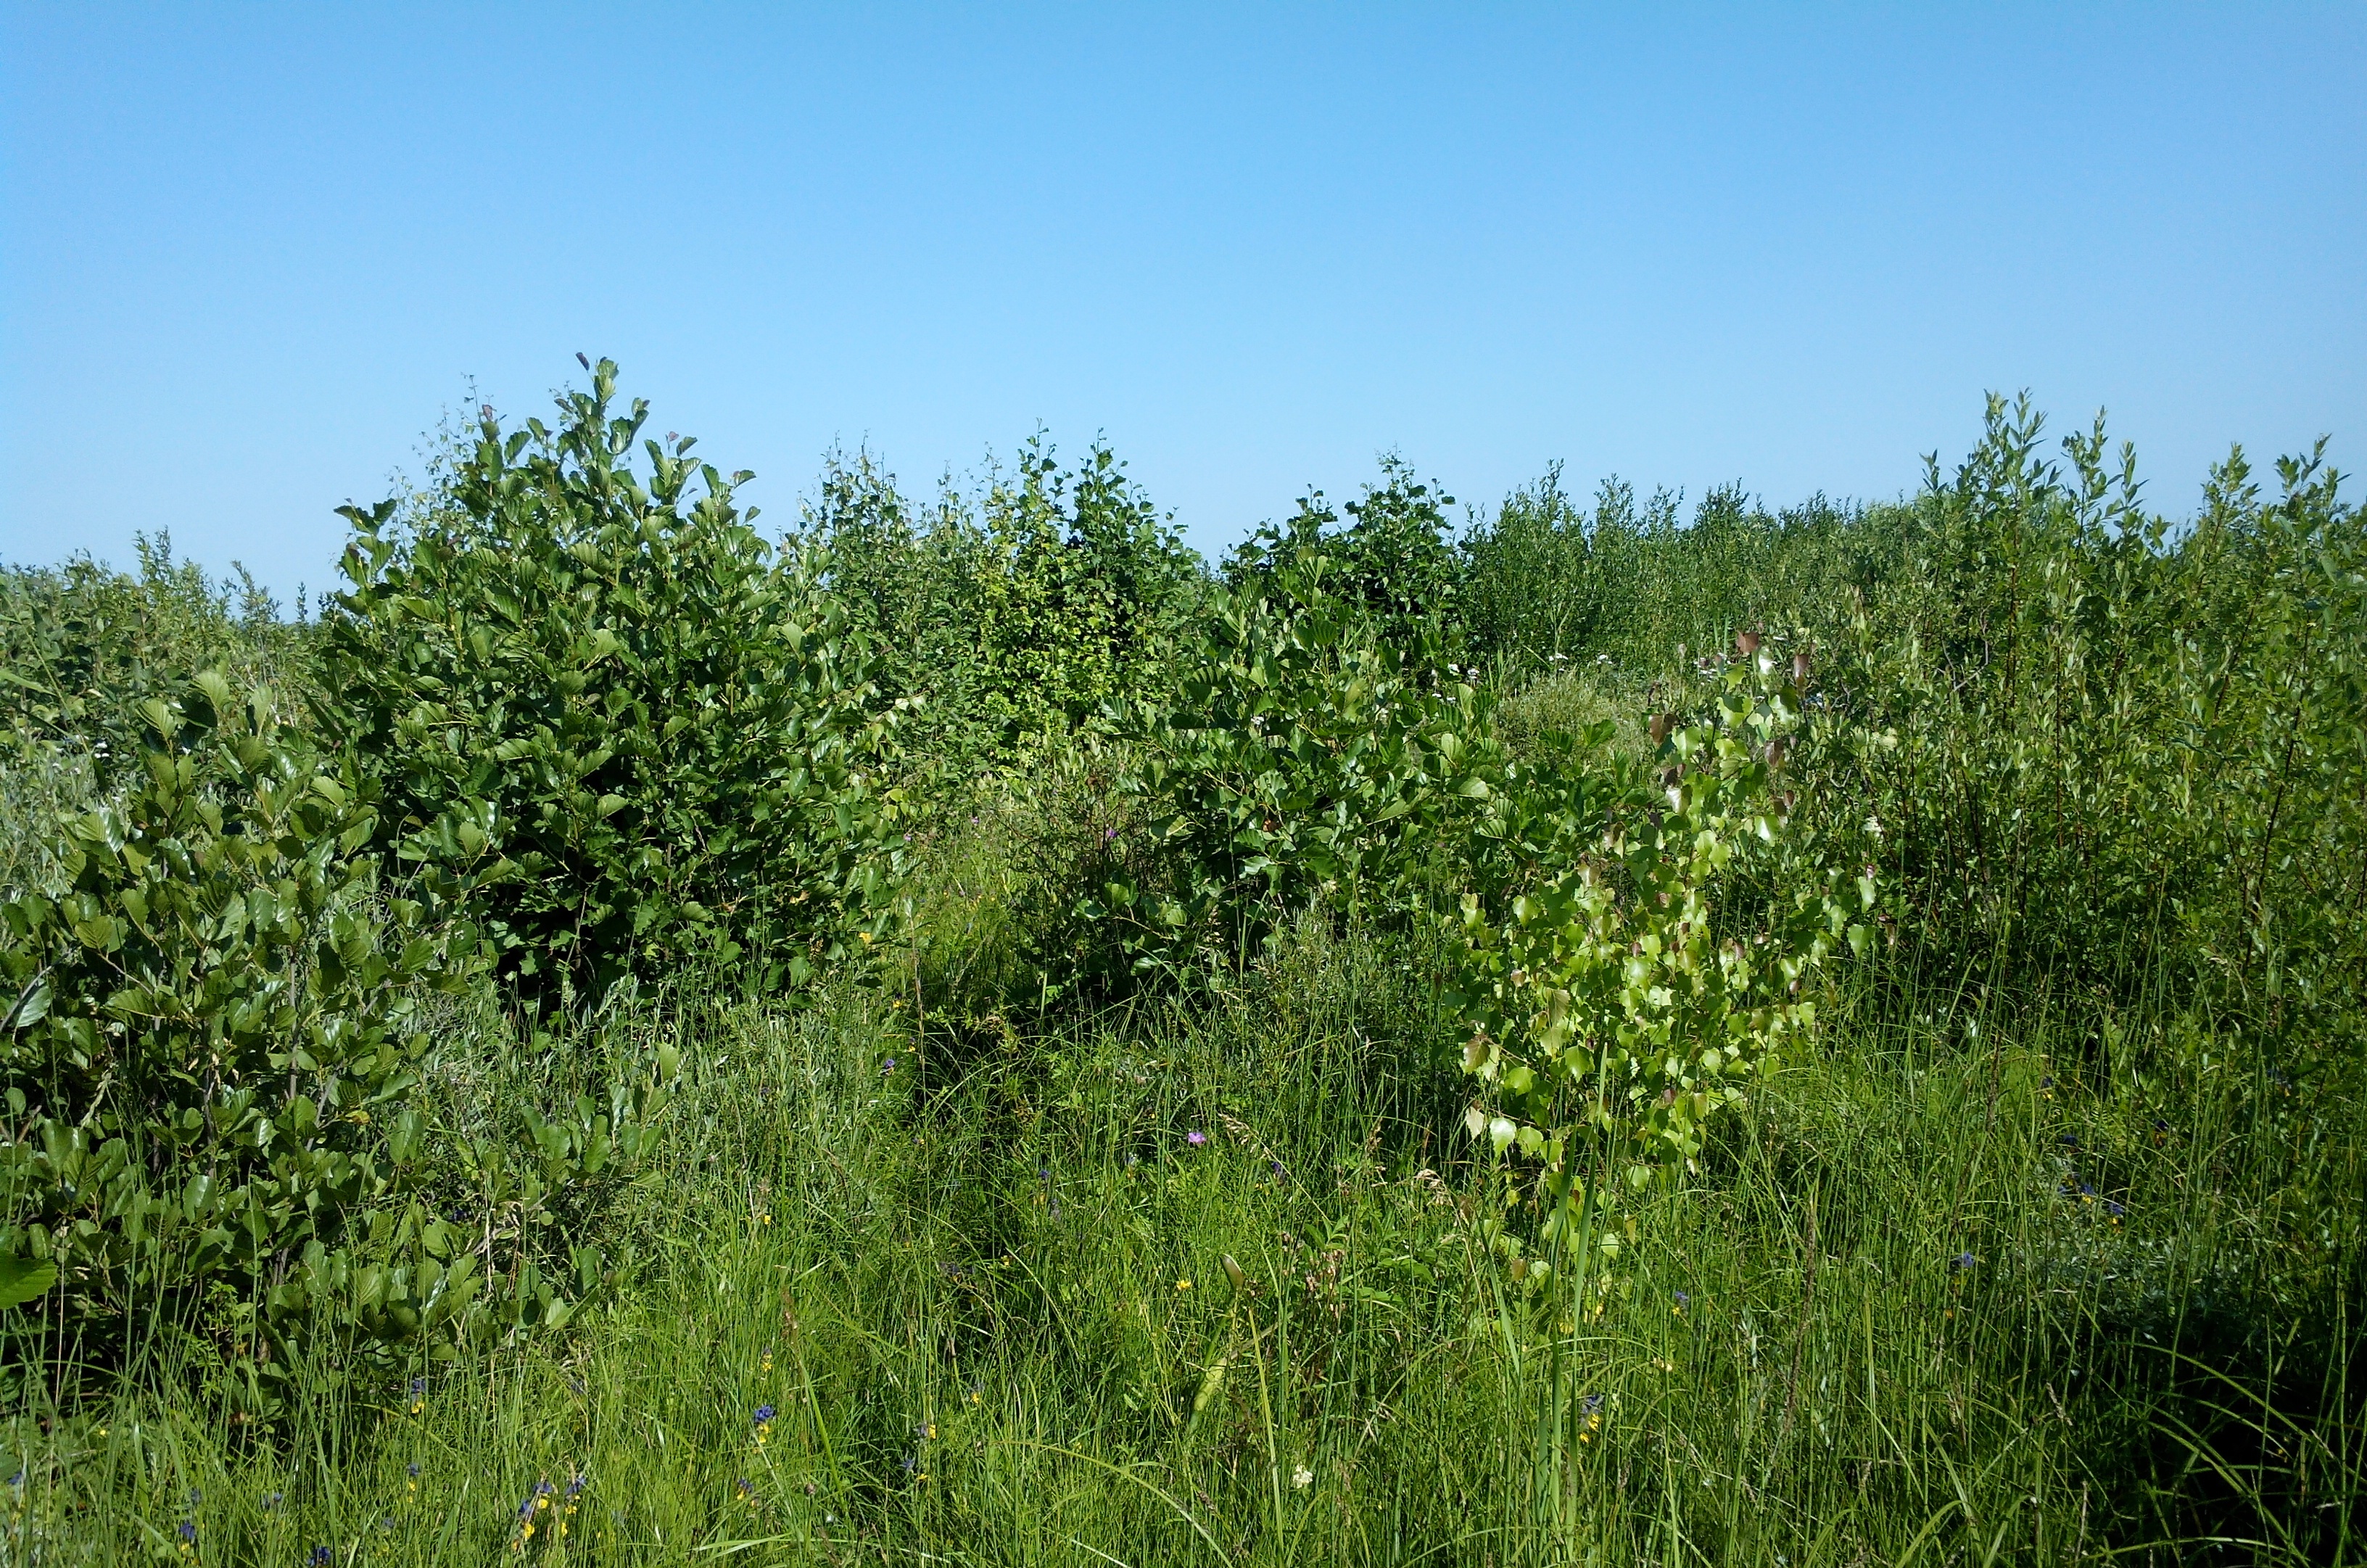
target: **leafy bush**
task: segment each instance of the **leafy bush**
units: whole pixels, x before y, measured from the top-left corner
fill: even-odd
[[[1136,841],[1112,840],[1100,885],[1078,912],[1086,921],[1109,921],[1133,972],[1236,967],[1279,921],[1310,906],[1388,919],[1411,913],[1444,826],[1487,795],[1489,699],[1446,672],[1434,626],[1409,644],[1384,641],[1358,607],[1332,591],[1337,565],[1326,541],[1268,550],[1236,591],[1212,590],[1182,669],[1173,706],[1145,702],[1133,710],[1133,762],[1118,782],[1139,824]]]
[[[1279,525],[1263,525],[1239,547],[1226,564],[1225,578],[1236,589],[1255,597],[1268,592],[1276,574],[1291,571],[1301,559],[1319,553],[1326,562],[1325,590],[1364,622],[1381,644],[1433,642],[1450,657],[1460,657],[1467,634],[1461,586],[1465,573],[1449,539],[1450,526],[1444,511],[1455,499],[1415,480],[1412,467],[1392,453],[1383,457],[1381,483],[1366,485],[1360,499],[1346,504],[1347,526],[1319,490],[1301,498],[1293,516]]]
[[[830,589],[859,629],[893,654],[879,676],[893,695],[924,699],[916,730],[922,745],[964,777],[988,767],[1009,767],[1101,724],[1106,706],[1167,689],[1163,653],[1186,619],[1201,586],[1201,566],[1104,445],[1094,445],[1083,463],[1065,471],[1040,435],[1022,449],[1014,472],[994,475],[975,501],[950,492],[919,513],[866,456],[832,460],[806,519],[808,535],[827,552]]]
[[[1466,892],[1461,913],[1465,946],[1453,1000],[1470,1032],[1461,1062],[1489,1087],[1492,1103],[1472,1107],[1467,1127],[1501,1155],[1512,1147],[1539,1169],[1543,1237],[1582,1268],[1591,1261],[1591,1226],[1620,1187],[1640,1192],[1659,1168],[1693,1165],[1709,1119],[1742,1099],[1742,1085],[1816,1016],[1806,980],[1836,941],[1868,951],[1873,930],[1851,918],[1874,903],[1873,878],[1861,878],[1854,907],[1829,895],[1830,875],[1786,839],[1793,797],[1774,788],[1803,706],[1807,660],[1784,661],[1757,634],[1745,633],[1720,672],[1719,691],[1689,723],[1667,714],[1654,722],[1659,773],[1593,771],[1549,766],[1508,769],[1480,834],[1505,843],[1522,874],[1497,891]],[[1779,891],[1761,910],[1720,909],[1716,896],[1755,868]],[[1583,739],[1594,746],[1610,737],[1607,722]],[[1550,1278],[1549,1262],[1523,1271],[1535,1281]],[[1574,1253],[1565,1227],[1580,1224]]]
[[[358,531],[345,557],[350,586],[324,619],[323,726],[383,783],[382,844],[411,846],[468,898],[502,972],[539,994],[751,956],[773,980],[797,981],[884,925],[911,801],[892,772],[891,730],[902,706],[878,699],[869,650],[822,584],[827,563],[802,554],[778,560],[732,499],[732,479],[689,459],[690,437],[647,441],[648,483],[635,476],[631,451],[648,408],[612,415],[616,367],[602,360],[590,391],[567,394],[557,428],[536,419],[507,436],[489,409],[438,509],[402,527],[394,502],[345,511]]]
[[[195,562],[174,560],[169,534],[137,536],[138,574],[114,572],[83,556],[54,568],[0,568],[0,729],[55,744],[91,760],[94,780],[102,785],[136,760],[151,699],[173,699],[194,668],[218,667],[238,690],[258,684],[301,687],[310,629],[303,619],[282,621],[277,605],[240,567],[233,582],[211,584]]]
[[[403,1186],[405,1149],[418,1135],[401,1109],[421,1047],[420,995],[460,983],[467,971],[419,902],[388,895],[368,846],[378,827],[374,786],[354,767],[317,760],[278,726],[267,687],[237,703],[221,675],[208,672],[178,705],[151,698],[140,776],[119,801],[63,820],[62,890],[20,889],[6,905],[6,977],[5,1254],[54,1279],[87,1351],[119,1356],[150,1316],[189,1326],[210,1312],[209,1289],[226,1285],[232,1303],[210,1322],[249,1363],[265,1362],[315,1303],[352,1292],[386,1313],[390,1332],[434,1329],[466,1303],[474,1281],[381,1267],[391,1239],[375,1221]]]

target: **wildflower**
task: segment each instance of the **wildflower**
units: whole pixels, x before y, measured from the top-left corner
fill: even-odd
[[[177,1532],[185,1547],[194,1544],[198,1534],[198,1528],[193,1520],[183,1520],[177,1528]]]
[[[2078,1185],[2078,1193],[2081,1202],[2092,1202],[2096,1196],[2094,1187],[2089,1183],[2083,1182]]]
[[[409,1414],[419,1415],[424,1408],[424,1395],[426,1385],[425,1379],[415,1376],[410,1382],[410,1392],[413,1397]]]
[[[2127,1210],[2124,1205],[2115,1200],[2106,1199],[2103,1205],[2104,1210],[2108,1216],[2116,1223],[2124,1216]]]
[[[2058,1136],[2058,1143],[2066,1148],[2076,1149],[2079,1146],[2078,1140],[2075,1134],[2066,1133]]]
[[[891,1074],[895,1067],[896,1059],[891,1056],[885,1059],[880,1070],[883,1074]]]
[[[284,1492],[275,1491],[265,1495],[262,1500],[262,1506],[266,1510],[277,1510],[284,1501]]]
[[[1295,1489],[1303,1490],[1309,1485],[1314,1478],[1311,1471],[1303,1464],[1295,1467],[1292,1475],[1292,1483]]]
[[[1951,1260],[1950,1267],[1953,1271],[1963,1271],[1972,1269],[1978,1260],[1969,1250],[1961,1252]]]
[[[934,1439],[937,1435],[936,1424],[933,1421],[926,1421],[914,1428],[916,1440],[924,1442]]]
[[[201,1503],[201,1492],[196,1488],[191,1488],[187,1494],[187,1500],[193,1509]]]
[[[579,1473],[570,1481],[564,1495],[571,1500],[576,1499],[588,1485],[588,1478]]]
[[[769,1403],[759,1404],[754,1413],[754,1440],[761,1449],[768,1441],[770,1427],[776,1414],[775,1407]]]
[[[1195,1129],[1187,1133],[1186,1141],[1191,1146],[1197,1147],[1205,1145],[1207,1140],[1204,1132]]]
[[[1193,1289],[1193,1281],[1188,1278],[1180,1278],[1175,1283],[1175,1290],[1180,1292],[1188,1291]]]
[[[313,1568],[327,1568],[334,1561],[334,1553],[329,1546],[323,1544],[317,1544],[311,1553],[309,1560]]]
[[[1673,1292],[1672,1315],[1682,1316],[1690,1303],[1690,1294],[1682,1290]]]
[[[774,1359],[774,1350],[769,1347],[763,1352],[760,1361],[760,1375],[768,1375],[773,1369]]]
[[[972,1384],[968,1392],[968,1400],[970,1404],[977,1405],[982,1403],[982,1381]]]

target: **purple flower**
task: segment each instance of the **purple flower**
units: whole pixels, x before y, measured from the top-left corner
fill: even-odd
[[[2115,1200],[2106,1199],[2103,1206],[2108,1215],[2116,1220],[2124,1216],[2127,1210],[2124,1206]]]
[[[1187,1133],[1187,1143],[1195,1147],[1205,1145],[1207,1140],[1204,1132],[1195,1129]]]
[[[422,1472],[422,1466],[415,1461],[407,1465],[407,1473],[410,1478],[414,1479],[418,1478]]]
[[[756,1407],[754,1414],[755,1421],[760,1424],[770,1422],[776,1415],[775,1407],[768,1403]]]
[[[1968,1270],[1974,1267],[1977,1261],[1975,1256],[1969,1250],[1961,1252],[1951,1260],[1950,1267],[1952,1270],[1960,1271]]]
[[[184,1520],[178,1526],[179,1538],[185,1542],[192,1543],[196,1540],[198,1532],[196,1524],[190,1520]]]
[[[309,1559],[310,1563],[315,1568],[326,1568],[334,1562],[334,1554],[331,1548],[324,1544],[315,1545]]]
[[[895,1065],[895,1059],[891,1056],[884,1061],[881,1069],[883,1075],[893,1072]]]

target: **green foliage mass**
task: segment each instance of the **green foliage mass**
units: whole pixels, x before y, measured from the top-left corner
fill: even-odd
[[[590,391],[568,395],[556,427],[536,419],[506,436],[489,412],[437,510],[403,528],[394,502],[346,512],[357,529],[345,564],[351,585],[326,614],[321,655],[323,729],[383,783],[385,846],[404,843],[455,895],[465,895],[502,972],[537,989],[561,981],[596,992],[624,973],[661,974],[684,962],[755,962],[767,973],[799,982],[881,925],[907,805],[891,739],[901,704],[879,700],[869,646],[823,585],[822,562],[775,553],[732,500],[732,479],[688,459],[689,438],[647,441],[647,483],[631,467],[647,404],[612,414],[615,367],[603,360]]]
[[[1078,736],[1103,729],[1105,709],[1166,687],[1165,654],[1181,633],[1201,585],[1199,563],[1106,447],[1096,444],[1074,470],[1064,470],[1040,433],[1021,449],[1013,472],[994,473],[974,499],[948,490],[925,513],[915,508],[866,455],[832,459],[806,516],[805,538],[826,552],[830,587],[860,631],[887,653],[878,676],[893,694],[922,705],[911,742],[958,777],[1034,764]]]
[[[423,498],[351,512],[350,585],[315,629],[289,628],[156,554],[135,580],[83,563],[6,578],[6,1124],[0,1131],[0,1433],[23,1461],[0,1541],[30,1556],[797,1562],[908,1555],[1141,1562],[2106,1562],[2240,1544],[2259,1562],[2350,1562],[2362,1538],[2366,1281],[2367,528],[2320,453],[2282,463],[2271,495],[2236,453],[2182,522],[2154,511],[2098,425],[2045,453],[2034,412],[1998,400],[1968,460],[1897,503],[1767,509],[1727,485],[1693,508],[1609,481],[1583,506],[1551,474],[1455,530],[1445,497],[1399,460],[1338,511],[1316,492],[1209,573],[1103,446],[1064,470],[1040,437],[976,490],[912,504],[866,455],[832,460],[797,531],[776,547],[682,437],[644,442],[605,361],[549,424],[484,418]],[[271,674],[307,699],[289,725],[247,683]]]
[[[316,1301],[338,1299],[370,1330],[400,1335],[436,1327],[467,1301],[474,1280],[448,1281],[437,1267],[387,1270],[388,1247],[368,1221],[400,1196],[416,1119],[402,1110],[423,1046],[421,998],[463,983],[468,971],[418,901],[386,894],[368,847],[377,825],[374,788],[350,763],[319,758],[279,729],[268,687],[238,703],[222,676],[205,673],[179,704],[151,698],[139,780],[114,801],[62,820],[63,875],[56,891],[21,890],[7,903],[6,1094],[14,1135],[6,1149],[7,1226],[0,1251],[50,1266],[90,1356],[119,1359],[152,1313],[182,1316],[192,1293],[231,1285],[228,1334],[247,1370],[280,1359]]]

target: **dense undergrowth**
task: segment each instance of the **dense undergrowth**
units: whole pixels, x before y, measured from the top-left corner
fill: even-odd
[[[146,550],[140,573],[12,566],[0,585],[0,871],[6,892],[6,1562],[2356,1562],[2367,1549],[2367,1139],[2361,985],[2367,973],[2367,557],[2360,515],[2316,458],[2282,463],[2272,494],[2233,458],[2191,518],[2165,521],[2095,430],[2045,456],[2028,409],[1993,403],[1982,445],[1908,502],[1766,512],[1727,489],[1693,510],[1612,483],[1582,506],[1551,476],[1456,530],[1440,493],[1394,460],[1351,506],[1315,495],[1208,571],[1103,449],[1066,471],[1040,443],[977,490],[913,503],[866,457],[837,460],[778,546],[675,436],[645,449],[604,364],[550,427],[482,422],[417,498],[359,512],[346,593],[294,620]]]

